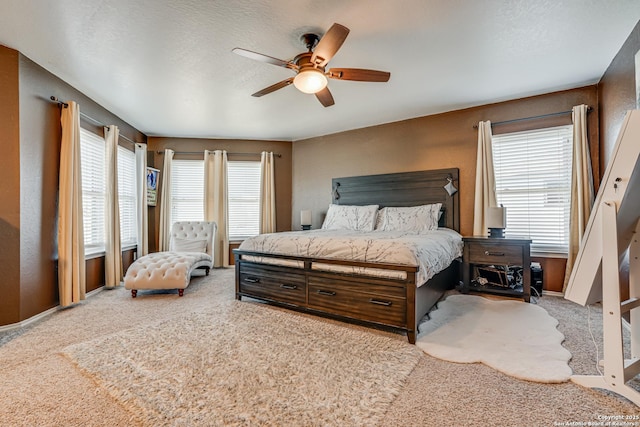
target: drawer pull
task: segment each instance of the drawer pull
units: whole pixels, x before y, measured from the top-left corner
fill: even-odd
[[[244,280],[249,283],[260,283],[260,279],[259,278],[251,277],[246,277]]]
[[[294,290],[298,288],[297,285],[285,284],[280,284],[280,288],[286,289],[289,290]]]
[[[335,296],[336,294],[337,293],[333,291],[317,290],[317,294],[328,296]]]
[[[505,253],[501,252],[494,252],[486,251],[485,250],[484,255],[489,256],[505,256]]]
[[[373,304],[387,306],[391,306],[392,304],[392,302],[391,301],[387,301],[379,300],[371,298],[369,301],[369,302]]]

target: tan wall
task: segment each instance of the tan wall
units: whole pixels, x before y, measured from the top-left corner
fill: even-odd
[[[0,46],[0,128],[2,132],[0,139],[0,150],[2,154],[0,161],[0,241],[0,295],[0,325],[14,322],[19,318],[20,310],[20,292],[19,288],[20,278],[20,193],[19,124],[19,94],[18,85],[19,77],[18,52]]]
[[[611,157],[625,115],[628,110],[640,108],[636,102],[636,78],[635,55],[640,49],[640,20],[608,68],[598,84],[598,90],[600,102],[601,156],[601,169],[603,173]],[[629,297],[628,278],[628,266],[624,264],[621,275],[622,281],[621,293],[624,300]]]
[[[55,268],[57,253],[56,223],[61,129],[59,107],[48,99],[52,94],[63,100],[75,100],[80,106],[80,111],[100,123],[118,125],[121,135],[136,141],[145,141],[145,136],[127,123],[97,104],[89,98],[24,56],[20,54],[20,168],[22,172],[20,185],[21,199],[21,278],[20,282],[21,298],[21,319],[27,318],[58,304],[57,272]],[[104,273],[100,276],[87,275],[87,292],[104,285]],[[81,126],[102,135],[102,127],[88,119],[81,119]],[[132,144],[121,138],[120,144],[132,150]],[[88,262],[88,264],[104,263],[103,257]]]
[[[79,103],[82,112],[103,123],[118,125],[122,135],[142,142],[147,137],[78,91],[16,51],[0,45],[0,127],[3,133],[0,144],[3,153],[0,174],[2,181],[0,188],[0,277],[0,293],[0,326],[22,321],[58,305],[57,260],[57,203],[61,130],[59,106],[48,99],[52,94],[63,100],[73,100]],[[104,285],[103,258],[87,261],[87,290],[90,291]],[[101,128],[84,120],[81,125],[95,131]],[[125,264],[131,254],[124,254]]]
[[[202,159],[202,154],[183,155],[179,152],[191,152],[202,153],[206,150],[222,149],[227,151],[229,160],[260,160],[260,151],[271,151],[281,156],[275,158],[274,166],[275,176],[276,210],[276,231],[286,231],[291,230],[292,143],[287,141],[235,140],[154,137],[148,137],[148,148],[150,155],[149,165],[162,171],[164,155],[157,152],[168,148],[177,152],[173,159],[187,158]],[[149,227],[150,231],[149,244],[149,251],[157,250],[158,242],[159,207],[151,207],[149,213]],[[158,197],[160,197],[162,181],[161,175],[158,191]],[[253,153],[253,155],[240,155],[235,153]]]
[[[598,84],[598,89],[600,104],[601,159],[601,168],[603,173],[606,166],[609,161],[621,127],[626,111],[638,108],[636,101],[635,55],[640,49],[640,20],[615,57]]]
[[[311,209],[313,213],[313,228],[319,228],[331,199],[331,178],[338,177],[456,167],[460,169],[461,234],[468,235],[472,234],[477,131],[472,127],[482,120],[497,122],[570,110],[574,105],[585,104],[594,107],[588,118],[596,173],[598,177],[598,118],[596,85],[583,88],[429,116],[293,142],[293,228],[300,227],[300,209]],[[494,132],[514,131],[532,127],[530,121],[507,126],[495,126]],[[546,288],[557,290],[562,287],[562,279],[558,277],[548,277]],[[557,119],[536,121],[535,125],[559,123]],[[570,124],[570,114],[560,119]]]

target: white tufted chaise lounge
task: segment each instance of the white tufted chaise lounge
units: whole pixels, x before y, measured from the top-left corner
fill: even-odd
[[[140,257],[128,268],[124,280],[125,289],[131,290],[132,297],[136,298],[138,290],[178,289],[179,296],[183,296],[184,290],[189,284],[191,275],[195,269],[204,268],[207,276],[213,265],[214,242],[217,226],[215,222],[175,222],[171,228],[170,251],[153,253]]]

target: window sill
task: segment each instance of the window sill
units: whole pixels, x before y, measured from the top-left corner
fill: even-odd
[[[105,256],[105,250],[97,252],[85,254],[85,260],[88,260],[103,257]]]
[[[95,259],[96,258],[105,257],[106,254],[104,250],[85,254],[85,260]],[[121,252],[131,250],[135,250],[137,249],[137,245],[129,245],[121,247]]]

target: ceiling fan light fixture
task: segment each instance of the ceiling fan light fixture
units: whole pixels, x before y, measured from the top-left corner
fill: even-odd
[[[349,33],[349,29],[335,22],[322,37],[312,33],[303,34],[301,39],[307,48],[306,52],[300,53],[290,60],[286,61],[259,53],[240,48],[233,48],[233,52],[244,57],[288,69],[297,74],[281,81],[252,94],[253,97],[260,97],[293,84],[299,91],[308,94],[314,94],[318,101],[325,107],[329,107],[335,104],[332,94],[328,87],[328,78],[339,80],[369,82],[387,82],[391,76],[389,72],[375,70],[355,68],[330,68],[325,72],[329,62],[342,45]]]
[[[303,93],[314,94],[324,89],[327,85],[328,81],[326,76],[319,70],[311,68],[312,69],[301,70],[294,78],[293,83],[295,87]]]

